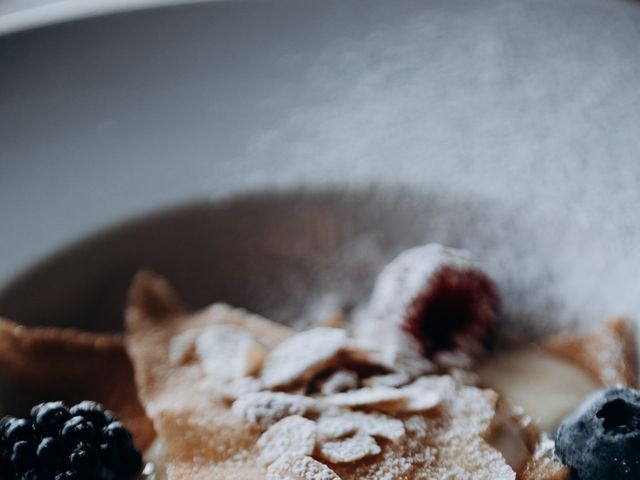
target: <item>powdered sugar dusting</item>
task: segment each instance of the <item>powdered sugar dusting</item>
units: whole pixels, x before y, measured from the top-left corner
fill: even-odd
[[[311,455],[314,450],[316,442],[316,424],[312,421],[297,415],[292,415],[281,420],[269,428],[258,440],[256,445],[261,451],[259,458],[259,462],[265,465],[269,465],[283,455],[287,454],[296,455]]]
[[[350,431],[352,430],[375,437],[385,438],[394,442],[398,442],[405,437],[405,428],[403,422],[400,420],[384,414],[373,412],[360,412],[345,410],[339,410],[325,412],[319,419],[319,431],[324,428],[326,424],[348,426]],[[338,438],[337,434],[334,438]]]
[[[270,388],[289,385],[305,377],[311,376],[325,366],[326,362],[330,361],[340,350],[345,345],[347,338],[346,332],[342,329],[319,327],[298,334],[286,340],[274,348],[268,355],[262,370],[262,379],[265,385]]]
[[[267,353],[266,349],[253,335],[246,331],[230,325],[212,325],[203,329],[195,340],[195,349],[204,370],[210,378],[223,380],[239,378],[244,376],[251,375],[260,369]]]
[[[360,389],[347,392],[334,394],[325,397],[324,401],[331,405],[345,407],[372,407],[403,403],[408,399],[408,395],[400,390],[386,387],[365,387]]]
[[[254,392],[245,394],[239,397],[232,405],[232,412],[247,419],[251,424],[263,428],[267,428],[284,418],[293,415],[302,415],[314,408],[316,404],[311,398],[301,395],[290,394],[281,392],[274,392],[267,391],[263,392]]]
[[[320,390],[323,395],[328,395],[354,389],[358,387],[359,380],[357,374],[354,372],[346,370],[338,370],[329,376],[322,384]]]
[[[381,452],[381,448],[371,436],[363,434],[357,434],[352,437],[342,439],[325,441],[320,444],[320,452],[323,458],[333,463],[347,463],[356,461],[371,455],[376,455]]]
[[[339,476],[328,467],[308,456],[284,455],[274,462],[267,470],[267,480],[281,480],[285,479],[302,480],[341,480]]]

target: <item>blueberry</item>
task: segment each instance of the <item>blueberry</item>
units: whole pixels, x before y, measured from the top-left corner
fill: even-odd
[[[75,416],[70,419],[62,426],[60,434],[68,443],[77,443],[82,442],[91,443],[94,437],[94,428],[92,422],[81,416]]]
[[[23,440],[30,441],[34,438],[34,434],[31,422],[25,419],[10,419],[5,427],[5,440],[8,445],[12,445],[19,441]]]
[[[34,429],[42,436],[57,436],[61,427],[71,416],[67,408],[60,402],[50,402],[40,405],[36,410],[36,416],[34,420]]]
[[[43,438],[36,449],[36,456],[38,460],[38,465],[43,468],[51,470],[54,470],[62,466],[66,463],[67,453],[64,443],[59,439],[51,437]]]
[[[24,472],[33,466],[35,462],[35,448],[33,444],[26,441],[22,440],[14,443],[10,459],[16,472]]]
[[[562,462],[570,467],[574,480],[627,480],[640,478],[640,403],[640,391],[622,388],[614,388],[597,392],[589,396],[582,405],[561,423],[556,434],[556,453]]]

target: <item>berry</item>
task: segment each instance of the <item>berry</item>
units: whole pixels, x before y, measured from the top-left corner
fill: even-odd
[[[75,471],[71,470],[67,470],[55,476],[55,480],[80,480],[82,477],[78,475]]]
[[[418,342],[424,355],[435,358],[440,352],[459,351],[473,356],[481,355],[492,343],[500,314],[500,297],[495,283],[481,268],[469,252],[445,247],[435,244],[412,248],[402,253],[386,266],[377,278],[369,306],[369,315],[372,322],[381,322],[393,331],[398,330],[406,332]]]
[[[33,469],[30,469],[23,473],[21,477],[20,476],[20,480],[42,480],[40,475],[39,475],[37,470]]]
[[[86,444],[79,444],[72,452],[69,458],[69,466],[75,471],[87,477],[93,477],[96,473],[98,462],[98,454],[95,448]]]
[[[60,434],[67,442],[79,443],[77,442],[92,442],[94,435],[94,427],[91,421],[88,420],[83,417],[78,415],[73,417],[62,426]]]
[[[34,434],[30,420],[22,419],[10,419],[7,423],[4,434],[5,441],[9,444],[14,444],[19,441],[24,440],[29,441],[34,438]]]
[[[31,469],[23,473],[21,477],[20,476],[20,480],[42,480],[39,475],[37,470]]]
[[[22,440],[14,443],[10,459],[16,472],[24,472],[33,466],[33,461],[35,450],[34,445],[26,441]]]
[[[34,421],[34,428],[41,436],[57,436],[63,424],[70,418],[70,414],[66,407],[60,402],[49,402],[51,403],[42,404],[36,407],[36,415]]]
[[[51,437],[45,437],[39,444],[36,451],[36,454],[39,466],[45,469],[54,470],[65,465],[67,453],[64,443],[59,439]]]
[[[595,480],[610,479],[623,480],[640,478],[640,436],[640,391],[622,388],[614,388],[597,392],[588,397],[582,405],[561,423],[556,435],[556,453],[562,462],[570,467],[574,480]]]
[[[83,402],[68,409],[62,402],[50,402],[33,406],[29,418],[6,417],[0,420],[0,480],[134,480],[142,469],[142,455],[134,446],[132,436],[111,412],[106,411],[96,402]]]
[[[91,422],[97,429],[99,429],[111,422],[116,420],[112,412],[104,410],[98,403],[91,401],[84,401],[70,408],[70,414],[73,416],[80,416]]]
[[[132,443],[132,438],[130,434],[123,425],[119,422],[113,422],[108,425],[102,430],[102,434],[103,440],[107,442],[107,443],[116,447],[129,447]]]

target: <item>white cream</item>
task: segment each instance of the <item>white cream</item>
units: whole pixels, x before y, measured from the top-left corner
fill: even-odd
[[[535,420],[543,431],[552,432],[563,418],[576,408],[588,394],[600,388],[598,384],[585,372],[572,364],[552,356],[535,346],[528,346],[496,354],[478,368],[479,384],[492,388],[509,399],[516,405],[523,407],[526,413]]]

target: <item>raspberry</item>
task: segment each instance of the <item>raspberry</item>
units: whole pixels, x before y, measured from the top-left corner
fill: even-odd
[[[439,352],[460,351],[474,355],[481,353],[490,345],[499,317],[500,301],[497,289],[493,281],[476,263],[468,252],[432,244],[406,250],[384,268],[377,280],[370,303],[369,313],[373,320],[397,326],[414,337],[418,342],[427,356],[436,356]]]
[[[135,448],[131,435],[112,413],[104,410],[101,406],[93,402],[83,402],[69,409],[60,402],[48,402],[33,407],[29,418],[22,419],[6,417],[0,421],[0,471],[2,480],[133,480],[142,470],[142,454]],[[102,454],[103,450],[108,453],[107,458]]]

